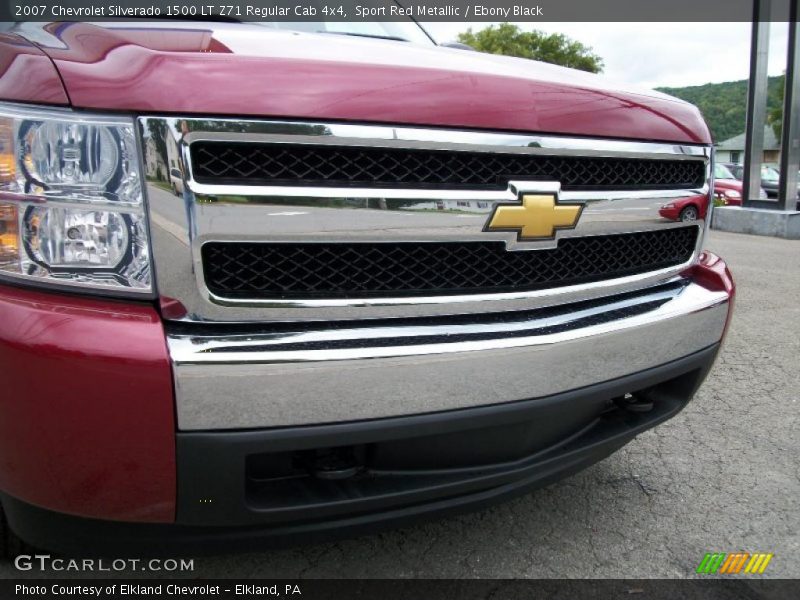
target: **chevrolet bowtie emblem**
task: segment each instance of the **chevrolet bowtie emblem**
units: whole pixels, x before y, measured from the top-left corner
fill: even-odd
[[[520,203],[497,205],[492,215],[487,222],[484,231],[511,231],[516,232],[518,241],[550,240],[555,237],[556,230],[563,229],[570,229],[576,226],[584,205],[580,204],[556,204],[557,196],[553,194],[522,194]]]

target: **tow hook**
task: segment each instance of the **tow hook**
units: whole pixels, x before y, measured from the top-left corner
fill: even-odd
[[[651,411],[654,405],[653,402],[645,397],[628,393],[623,396],[614,399],[614,403],[620,408],[626,411],[636,413],[642,413]]]
[[[359,463],[352,448],[344,447],[346,448],[334,448],[315,451],[313,456],[309,458],[307,465],[308,470],[310,474],[319,479],[330,480],[341,480],[350,478],[359,474],[363,470],[363,465]]]

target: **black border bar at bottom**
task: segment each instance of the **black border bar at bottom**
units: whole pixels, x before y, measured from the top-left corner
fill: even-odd
[[[68,600],[91,597],[109,599],[146,598],[150,600],[165,598],[186,599],[298,598],[304,600],[341,600],[354,599],[407,600],[412,598],[474,600],[566,599],[573,600],[593,599],[700,600],[778,600],[799,597],[800,582],[793,580],[754,580],[741,578],[725,579],[659,580],[563,580],[501,580],[493,579],[471,580],[280,580],[138,580],[66,579],[39,581],[12,579],[0,581],[0,598],[30,598]],[[45,593],[25,593],[18,586],[25,586],[29,590],[37,588]]]

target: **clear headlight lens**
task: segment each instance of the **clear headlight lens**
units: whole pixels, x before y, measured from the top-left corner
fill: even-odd
[[[23,134],[24,150],[23,163],[30,166],[30,176],[52,187],[86,186],[90,189],[103,190],[117,170],[119,151],[114,137],[108,128],[91,125],[53,122],[30,123]]]
[[[132,119],[86,115],[64,110],[30,108],[0,103],[0,275],[76,286],[141,293],[152,292],[149,243],[145,217],[137,147]]]
[[[737,191],[732,189],[728,189],[723,192],[725,197],[732,199],[741,199],[741,194]]]

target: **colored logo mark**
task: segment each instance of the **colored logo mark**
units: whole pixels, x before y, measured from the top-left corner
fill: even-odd
[[[706,553],[696,570],[697,574],[762,574],[773,557],[774,553],[752,553],[741,552],[739,553]]]
[[[521,194],[521,204],[500,204],[496,206],[494,212],[485,226],[484,231],[515,231],[519,241],[554,239],[557,230],[575,228],[584,206],[583,204],[565,204],[557,203],[557,194]]]

